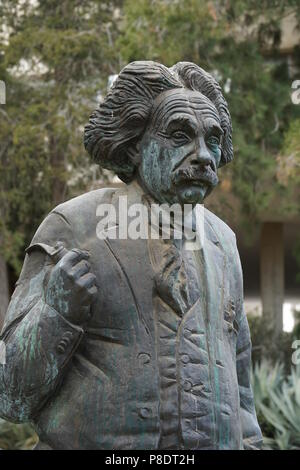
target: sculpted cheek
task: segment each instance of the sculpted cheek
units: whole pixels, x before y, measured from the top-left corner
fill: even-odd
[[[216,166],[218,167],[221,159],[221,155],[222,153],[220,148],[218,147],[215,148],[217,149],[213,149],[212,152],[213,155],[216,162]]]
[[[160,148],[158,144],[155,140],[150,140],[147,145],[143,148],[142,153],[142,176],[145,182],[152,187],[152,189],[156,190],[160,187],[161,173],[161,169],[162,171],[159,155],[160,157]]]
[[[172,184],[172,175],[174,168],[180,165],[187,155],[187,149],[183,148],[176,148],[163,145],[165,144],[158,139],[149,137],[142,147],[142,161],[139,170],[142,179],[152,194],[162,202],[172,202],[175,189]]]
[[[187,153],[182,150],[184,149],[176,148],[166,148],[162,153],[162,161],[161,159],[162,169],[163,183],[165,187],[170,187],[170,182],[171,175],[175,167],[177,167],[184,159]]]
[[[179,148],[170,148],[166,149],[166,151],[168,167],[172,172],[175,166],[176,167],[185,159],[187,155],[187,151],[183,148],[181,147],[177,147]]]

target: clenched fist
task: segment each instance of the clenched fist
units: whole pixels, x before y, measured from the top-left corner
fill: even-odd
[[[90,272],[90,265],[87,260],[89,256],[87,252],[78,249],[74,249],[66,252],[53,268],[48,282],[45,294],[45,300],[47,304],[61,314],[70,322],[76,324],[81,325],[87,322],[90,316],[90,307],[97,291],[95,275]]]

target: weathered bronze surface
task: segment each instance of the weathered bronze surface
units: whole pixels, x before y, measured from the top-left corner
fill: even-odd
[[[121,230],[120,219],[124,215],[119,208],[120,196],[127,197],[129,207],[140,202],[147,209],[153,202],[179,205],[192,204],[192,217],[183,220],[194,227],[194,210],[217,184],[217,168],[232,160],[231,121],[227,105],[217,81],[193,63],[179,63],[170,69],[153,62],[134,62],[122,70],[105,100],[93,114],[85,130],[85,147],[96,162],[114,171],[127,185],[122,188],[99,189],[73,199],[55,208],[39,227],[26,254],[23,269],[8,309],[1,338],[6,343],[6,364],[0,366],[0,416],[18,422],[32,421],[40,437],[39,448],[66,449],[227,449],[260,448],[262,438],[256,417],[250,382],[250,334],[243,306],[242,273],[234,234],[228,226],[204,208],[204,243],[198,250],[187,249],[186,239],[176,239],[173,226],[170,239],[109,237],[108,232]],[[99,212],[104,207],[114,208],[118,216],[117,223],[108,216],[106,227],[99,226]]]

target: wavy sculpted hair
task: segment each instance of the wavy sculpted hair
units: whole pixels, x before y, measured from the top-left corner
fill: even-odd
[[[85,128],[84,137],[84,146],[93,159],[103,167],[114,171],[123,182],[128,183],[133,180],[136,168],[137,144],[145,129],[151,112],[154,99],[161,93],[167,90],[178,88],[184,88],[202,93],[213,103],[219,114],[222,129],[224,133],[221,145],[222,153],[220,166],[232,161],[233,156],[231,119],[226,101],[223,96],[220,86],[214,78],[194,63],[184,62],[179,62],[170,69],[159,63],[148,61],[137,61],[129,64],[122,69],[106,97],[97,110],[93,112]]]

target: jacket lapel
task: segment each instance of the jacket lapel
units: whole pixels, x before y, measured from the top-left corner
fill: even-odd
[[[144,326],[145,338],[154,337],[153,312],[153,273],[147,247],[147,240],[141,239],[133,240],[128,238],[119,239],[119,222],[120,218],[119,211],[119,200],[120,196],[127,196],[128,207],[132,204],[141,202],[140,194],[136,190],[135,186],[128,186],[116,192],[111,202],[115,209],[117,215],[116,220],[110,223],[111,228],[116,226],[116,237],[111,237],[108,230],[104,230],[103,233],[108,235],[105,242],[118,263],[130,289],[135,305],[138,317],[140,321],[137,327]],[[121,217],[125,216],[122,213]]]

